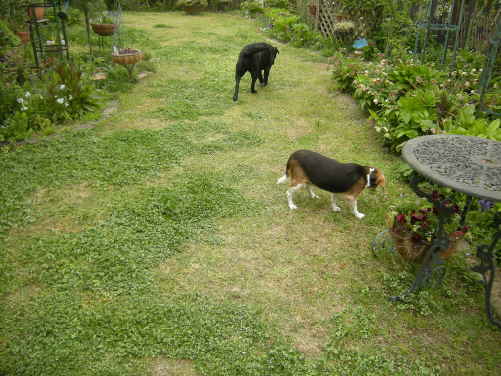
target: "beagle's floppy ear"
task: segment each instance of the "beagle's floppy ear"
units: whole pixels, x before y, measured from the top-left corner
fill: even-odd
[[[376,168],[376,173],[375,171],[376,179],[376,186],[384,187],[386,183],[386,181],[385,177],[382,172],[379,168]]]

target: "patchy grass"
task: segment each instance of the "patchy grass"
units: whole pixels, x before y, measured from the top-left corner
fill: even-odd
[[[129,37],[142,48],[149,48],[157,61],[156,72],[119,97],[116,111],[93,128],[65,132],[36,145],[29,145],[0,153],[0,247],[0,375],[255,375],[496,375],[500,369],[499,334],[486,321],[480,287],[460,254],[450,261],[443,286],[417,294],[403,304],[391,303],[388,298],[402,292],[413,279],[413,269],[388,252],[371,255],[370,242],[385,226],[385,216],[391,204],[416,198],[396,178],[399,159],[384,152],[378,136],[366,123],[365,116],[348,97],[331,92],[331,76],[324,59],[308,51],[274,43],[281,49],[268,86],[251,95],[248,75],[242,81],[239,103],[232,103],[234,67],[239,50],[248,42],[265,40],[256,25],[233,14],[207,14],[189,17],[179,13],[126,13],[125,26]],[[359,201],[359,210],[368,216],[359,222],[341,201],[342,213],[331,213],[328,193],[318,192],[320,199],[312,201],[305,192],[297,196],[298,211],[288,211],[284,186],[275,185],[289,154],[297,148],[311,148],[342,160],[380,166],[389,180],[386,191],[365,192]]]

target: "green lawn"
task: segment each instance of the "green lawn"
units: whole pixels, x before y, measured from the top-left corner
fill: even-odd
[[[412,269],[388,253],[375,258],[370,251],[370,242],[385,226],[385,215],[391,206],[415,196],[396,177],[400,159],[385,152],[381,140],[351,99],[332,91],[332,81],[327,60],[312,52],[271,41],[280,51],[268,86],[251,95],[248,74],[242,79],[239,102],[232,102],[235,59],[243,44],[266,40],[257,24],[233,14],[127,13],[124,20],[126,27],[141,30],[149,39],[146,47],[157,61],[157,71],[118,98],[118,110],[92,128],[69,129],[47,140],[0,153],[0,308],[0,375],[9,375],[177,375],[499,375],[501,360],[501,334],[486,322],[480,285],[468,270],[463,254],[451,259],[443,286],[414,296],[407,303],[393,304],[388,298],[403,291],[413,279]],[[320,200],[310,200],[306,192],[297,195],[298,211],[288,211],[284,185],[276,186],[289,153],[300,148],[310,148],[341,160],[382,167],[389,182],[386,191],[365,192],[359,200],[359,210],[367,215],[362,221],[356,219],[342,202],[343,212],[331,213],[328,193],[319,191]]]

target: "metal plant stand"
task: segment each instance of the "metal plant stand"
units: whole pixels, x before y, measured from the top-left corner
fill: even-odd
[[[468,198],[462,215],[461,224],[465,223],[467,214],[473,197],[491,201],[501,201],[501,142],[494,141],[476,137],[455,135],[435,135],[418,137],[407,142],[403,148],[402,155],[405,161],[417,172],[425,178],[415,178],[412,183],[412,187],[419,196],[424,197],[431,201],[437,211],[439,222],[434,234],[431,247],[426,251],[421,267],[412,286],[401,296],[392,298],[395,300],[402,300],[404,296],[421,288],[438,276],[440,279],[443,275],[443,260],[440,254],[449,247],[449,239],[443,227],[451,218],[453,211],[445,200],[438,199],[420,189],[419,184],[426,178],[436,184],[448,187],[465,194]],[[493,324],[501,328],[501,322],[492,317],[491,296],[492,285],[495,277],[496,261],[495,257],[497,244],[501,236],[501,216],[498,215],[493,224],[496,233],[489,245],[483,245],[478,248],[477,255],[482,264],[472,269],[484,275],[485,299],[488,317]]]
[[[451,35],[454,39],[452,59],[450,65],[455,67],[459,38],[459,33],[463,17],[464,7],[465,0],[452,0],[452,1],[447,18],[447,23],[433,23],[434,14],[432,14],[433,9],[432,8],[433,0],[429,1],[427,13],[427,20],[424,22],[418,22],[416,25],[418,29],[416,33],[415,50],[414,49],[415,54],[419,54],[422,59],[428,47],[431,33],[433,31],[445,31],[445,34],[440,61],[443,66],[446,61],[449,42]],[[457,25],[452,23],[453,9],[455,9],[457,1],[461,1],[460,6],[458,21]],[[421,44],[420,34],[424,31],[424,37]]]
[[[501,73],[499,72],[493,72],[496,65],[496,62],[499,51],[499,47],[501,43],[501,17],[498,17],[496,25],[496,29],[490,41],[490,46],[487,53],[487,56],[480,79],[479,86],[480,99],[479,104],[479,110],[489,114],[497,117],[501,117],[501,112],[492,110],[488,108],[485,103],[485,98],[493,73]]]
[[[63,58],[69,59],[69,43],[67,35],[66,26],[67,15],[62,9],[61,0],[47,1],[41,3],[35,3],[27,6],[29,17],[28,24],[31,37],[31,41],[36,68],[40,72],[42,67],[42,63],[46,61],[49,55],[58,55]],[[49,44],[44,31],[53,25],[55,29],[56,38]],[[44,17],[37,18],[35,9],[44,8]],[[46,16],[49,12],[52,13],[54,21],[49,20]]]

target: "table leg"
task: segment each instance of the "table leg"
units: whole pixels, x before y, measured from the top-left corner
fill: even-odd
[[[441,256],[441,252],[447,249],[449,245],[449,238],[444,230],[444,226],[450,216],[443,215],[439,217],[439,223],[433,239],[432,244],[426,251],[425,255],[419,270],[413,283],[409,289],[399,296],[394,296],[390,298],[393,301],[403,301],[404,297],[420,289],[434,280],[441,282],[445,273],[445,267],[443,258]]]
[[[501,321],[495,318],[491,301],[491,296],[493,284],[495,280],[497,263],[496,260],[496,246],[501,236],[501,213],[496,213],[494,220],[494,225],[497,229],[491,242],[489,245],[482,245],[477,248],[477,256],[480,260],[480,265],[474,266],[471,270],[482,274],[484,287],[485,302],[486,312],[489,320],[492,324],[501,329]]]
[[[445,273],[445,263],[440,254],[449,247],[449,235],[445,230],[445,226],[451,219],[455,212],[453,206],[452,208],[448,199],[442,200],[422,190],[418,185],[426,180],[420,175],[414,174],[410,183],[412,190],[419,196],[427,199],[434,206],[435,212],[438,218],[438,226],[434,233],[431,245],[426,251],[424,258],[414,281],[410,288],[401,295],[389,298],[393,301],[402,301],[404,297],[413,292],[417,291],[434,280],[441,281]],[[461,218],[461,225],[465,225],[466,215],[472,203],[472,198],[468,196]]]

